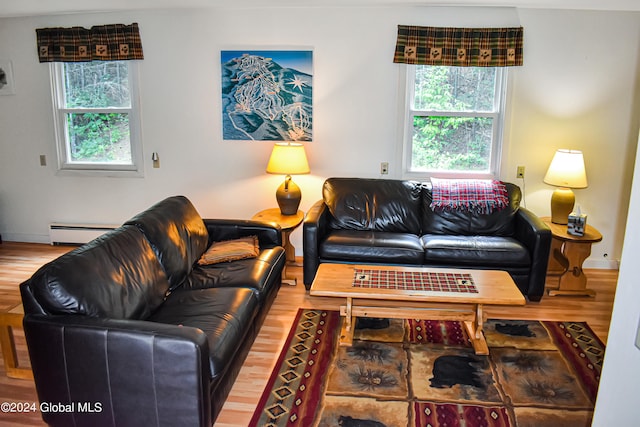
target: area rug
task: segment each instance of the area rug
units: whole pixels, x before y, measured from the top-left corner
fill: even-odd
[[[449,427],[512,426],[523,427],[590,426],[605,348],[585,322],[556,322],[489,319],[483,326],[490,350],[489,356],[475,355],[462,322],[446,321],[375,319],[357,319],[353,347],[338,346],[341,319],[338,312],[300,309],[251,422],[251,426],[318,426],[365,427],[418,426]]]

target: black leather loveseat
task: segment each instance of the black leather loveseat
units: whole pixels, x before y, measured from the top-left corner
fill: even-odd
[[[482,214],[463,210],[437,211],[431,210],[432,194],[431,184],[411,181],[351,178],[328,178],[323,185],[323,199],[315,203],[309,211],[303,224],[303,262],[304,284],[309,290],[320,263],[331,262],[373,264],[393,264],[456,268],[495,269],[509,272],[522,293],[531,301],[539,301],[543,296],[551,237],[550,230],[538,217],[520,205],[521,193],[519,186],[504,182],[509,198],[506,208]]]
[[[285,256],[278,227],[250,221],[202,219],[188,199],[178,196],[166,199],[128,221],[121,227],[45,265],[20,287],[25,311],[24,328],[39,401],[53,411],[43,411],[43,419],[53,426],[211,426],[223,405],[244,360],[279,289]],[[196,263],[211,243],[256,235],[260,249],[255,257],[203,266]]]

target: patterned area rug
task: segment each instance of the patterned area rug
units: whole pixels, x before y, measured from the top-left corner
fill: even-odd
[[[340,347],[337,343],[341,321],[337,312],[301,308],[251,422],[250,426],[334,426],[349,427],[434,426],[486,427],[501,426],[569,427],[590,425],[605,348],[585,322],[566,322],[489,320],[483,325],[490,350],[489,356],[475,355],[461,322],[381,319],[358,319],[352,347]]]

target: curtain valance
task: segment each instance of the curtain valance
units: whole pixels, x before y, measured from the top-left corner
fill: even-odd
[[[521,66],[523,62],[523,27],[503,28],[460,28],[411,26],[399,25],[394,62],[411,64],[430,65],[504,67],[509,66]]]
[[[143,59],[143,54],[141,40],[137,22],[130,25],[116,24],[92,27],[88,29],[82,27],[60,28],[46,28],[36,29],[39,62],[79,62],[99,60],[103,61],[120,60],[132,60]]]

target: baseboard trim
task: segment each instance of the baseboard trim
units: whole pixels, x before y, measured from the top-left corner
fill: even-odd
[[[12,242],[37,243],[50,244],[50,239],[48,234],[38,234],[16,233],[9,233],[3,232],[2,237],[3,241]]]
[[[583,268],[602,269],[606,269],[619,270],[620,262],[619,260],[604,259],[604,258],[597,259],[593,259],[589,258],[583,264]]]

